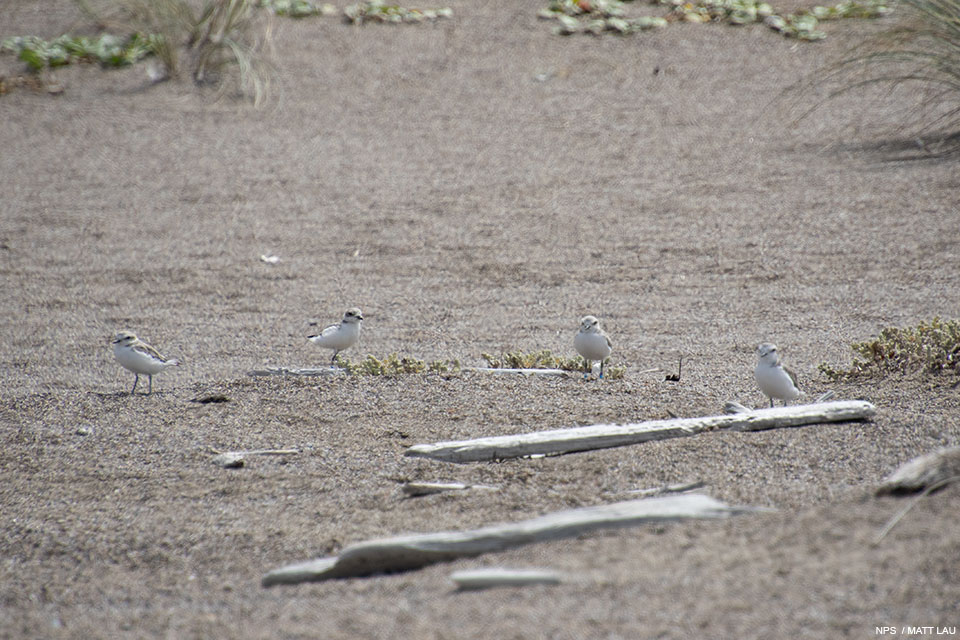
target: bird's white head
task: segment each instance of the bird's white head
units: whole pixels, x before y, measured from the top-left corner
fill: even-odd
[[[360,323],[363,319],[363,317],[360,308],[349,308],[345,313],[343,317],[342,322],[346,324],[356,323]]]
[[[591,315],[587,315],[580,319],[580,331],[585,333],[590,332],[598,331],[600,329],[599,322],[597,318]]]
[[[771,343],[761,343],[757,348],[756,353],[760,361],[766,364],[773,365],[777,364],[779,357],[776,345]]]
[[[116,345],[121,345],[126,346],[131,344],[137,340],[137,336],[133,332],[127,331],[119,331],[114,337],[112,343]]]

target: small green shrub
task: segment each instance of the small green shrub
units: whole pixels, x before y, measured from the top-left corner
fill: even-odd
[[[960,321],[943,321],[936,317],[929,323],[923,323],[911,328],[884,328],[877,338],[871,341],[851,344],[851,348],[857,356],[849,369],[836,369],[823,362],[818,369],[831,380],[838,380],[871,377],[883,377],[893,374],[904,374],[915,371],[937,374],[949,370],[960,373]]]
[[[886,0],[845,0],[833,6],[818,6],[792,14],[778,14],[770,4],[762,0],[652,0],[652,4],[670,7],[666,17],[643,16],[634,18],[624,17],[624,3],[619,0],[552,0],[549,6],[539,13],[540,17],[557,20],[560,24],[554,29],[557,34],[591,33],[597,35],[605,32],[628,33],[666,26],[670,22],[685,22],[696,23],[719,22],[735,25],[743,25],[760,22],[785,36],[806,40],[818,40],[827,36],[816,28],[821,21],[845,18],[875,18],[889,13]]]
[[[451,8],[427,9],[410,9],[397,5],[387,4],[380,0],[369,0],[369,1],[348,5],[344,10],[344,16],[347,22],[359,25],[367,21],[374,21],[386,23],[414,23],[435,20],[452,16]]]
[[[299,18],[321,15],[331,15],[337,11],[334,5],[327,3],[319,5],[309,0],[259,0],[258,6],[269,10],[276,15]]]
[[[124,39],[111,34],[102,34],[97,37],[63,35],[49,42],[34,36],[8,38],[0,42],[0,51],[11,51],[34,72],[79,62],[97,62],[106,67],[118,67],[130,65],[157,51],[159,36],[136,33]]]

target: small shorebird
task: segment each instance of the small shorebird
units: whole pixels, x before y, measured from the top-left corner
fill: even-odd
[[[339,352],[355,345],[359,339],[363,317],[360,308],[350,308],[345,313],[341,322],[324,328],[319,334],[308,336],[308,340],[321,347],[334,350],[331,359],[331,365],[334,365]]]
[[[774,398],[783,400],[785,407],[789,401],[803,395],[798,386],[796,375],[790,370],[781,364],[780,358],[775,344],[769,343],[762,343],[757,348],[756,352],[759,360],[754,372],[756,380],[761,390],[770,400],[770,406],[774,407]]]
[[[119,363],[125,368],[135,373],[135,381],[130,393],[134,393],[139,381],[139,374],[147,375],[149,380],[148,395],[152,394],[152,376],[161,372],[169,367],[180,365],[179,361],[175,359],[167,359],[151,346],[137,338],[134,333],[127,331],[121,331],[116,334],[112,343],[114,355]]]
[[[579,330],[574,339],[574,346],[576,350],[586,361],[586,370],[584,374],[584,379],[592,369],[592,361],[600,361],[600,373],[599,378],[603,379],[604,360],[609,357],[612,351],[612,344],[608,336],[600,327],[598,319],[591,315],[581,317]]]

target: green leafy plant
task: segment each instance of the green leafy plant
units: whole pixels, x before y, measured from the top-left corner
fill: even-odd
[[[904,374],[915,371],[937,374],[950,370],[960,374],[960,321],[944,321],[936,317],[932,321],[909,328],[884,328],[875,340],[852,344],[851,348],[857,356],[849,369],[836,369],[823,362],[818,369],[831,380],[838,380],[868,377],[881,377],[893,374]]]
[[[8,38],[0,42],[0,51],[8,51],[14,53],[34,72],[79,62],[97,62],[106,67],[118,67],[130,65],[157,51],[157,37],[135,33],[125,40],[111,34],[102,34],[97,37],[63,35],[50,42],[34,36]]]
[[[373,21],[387,23],[414,23],[435,20],[452,16],[451,8],[427,9],[411,9],[392,4],[387,4],[380,0],[369,0],[369,1],[348,5],[344,10],[344,15],[347,22],[359,25],[367,21]]]
[[[337,9],[334,5],[327,3],[319,5],[309,0],[259,0],[258,6],[264,8],[268,9],[276,15],[285,16],[295,18],[300,18],[321,15],[329,15],[336,13]]]
[[[818,40],[827,36],[816,28],[821,21],[845,18],[873,18],[888,14],[887,0],[845,0],[833,6],[818,6],[792,14],[778,14],[769,3],[762,0],[652,0],[653,4],[670,7],[666,17],[643,16],[634,18],[625,17],[624,3],[619,0],[552,0],[549,6],[540,12],[540,17],[557,20],[559,24],[555,30],[558,34],[589,33],[598,35],[604,32],[628,33],[666,26],[670,22],[682,21],[695,23],[720,22],[735,25],[743,25],[760,22],[786,36],[806,40]]]
[[[460,364],[458,360],[448,361],[433,361],[428,363],[413,357],[401,356],[396,353],[392,353],[382,360],[369,354],[360,362],[354,363],[343,357],[338,355],[335,361],[337,366],[345,370],[352,375],[365,376],[393,376],[403,374],[418,374],[427,372],[444,373],[456,372],[460,370]]]

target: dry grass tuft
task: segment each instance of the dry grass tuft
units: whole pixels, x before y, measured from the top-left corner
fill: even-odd
[[[152,49],[161,66],[155,75],[157,82],[187,72],[196,84],[216,86],[225,92],[232,86],[259,105],[266,96],[269,88],[269,69],[261,51],[269,36],[266,29],[259,35],[255,34],[256,4],[253,0],[102,0],[94,5],[94,0],[75,0],[82,13],[101,27],[139,33],[150,38]]]
[[[899,19],[896,25],[869,38],[851,50],[845,58],[819,74],[816,82],[840,86],[830,92],[828,99],[873,85],[885,85],[892,89],[901,85],[916,85],[922,98],[912,126],[917,130],[916,136],[926,155],[945,155],[960,152],[960,0],[901,0],[896,11]]]

